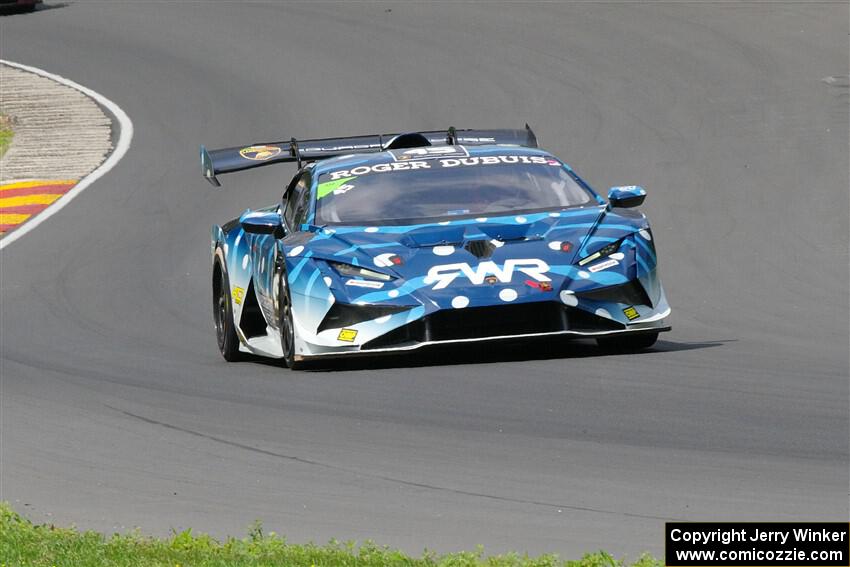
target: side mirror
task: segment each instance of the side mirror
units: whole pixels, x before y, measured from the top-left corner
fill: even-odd
[[[640,206],[644,202],[647,193],[641,186],[618,186],[610,188],[608,194],[609,208],[628,208]]]
[[[285,232],[281,222],[280,214],[278,212],[258,211],[250,211],[243,214],[240,219],[240,223],[242,227],[246,232],[256,234],[270,234],[275,236],[275,238],[282,238]]]

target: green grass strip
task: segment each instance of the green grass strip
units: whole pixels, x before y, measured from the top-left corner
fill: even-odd
[[[11,143],[14,134],[11,125],[11,118],[0,113],[0,158],[4,155]]]
[[[342,543],[333,541],[323,546],[311,544],[296,545],[287,543],[285,538],[272,532],[264,533],[258,522],[243,539],[230,538],[221,542],[207,535],[196,535],[187,530],[162,539],[146,537],[137,532],[107,537],[95,532],[33,524],[13,511],[7,504],[0,503],[0,567],[242,567],[276,566],[297,567],[611,567],[626,567],[625,563],[604,552],[591,553],[576,561],[561,560],[555,555],[531,556],[512,554],[485,557],[482,550],[438,555],[426,551],[421,557],[416,558],[368,541],[358,545],[353,542]],[[645,554],[631,565],[635,567],[662,567],[662,563]]]

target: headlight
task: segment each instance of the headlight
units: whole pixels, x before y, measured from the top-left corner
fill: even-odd
[[[596,252],[583,258],[578,261],[578,266],[583,266],[589,263],[615,253],[619,248],[622,242],[622,238],[605,246]]]
[[[368,279],[383,281],[389,281],[395,278],[391,275],[346,263],[328,262],[329,264],[339,275],[347,277],[360,277]]]

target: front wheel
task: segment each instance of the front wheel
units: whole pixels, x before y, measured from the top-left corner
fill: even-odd
[[[292,313],[292,307],[291,298],[285,272],[279,276],[278,297],[278,303],[279,325],[284,364],[291,369],[297,369],[301,367],[302,363],[295,360],[295,330]]]
[[[624,353],[644,350],[654,345],[658,338],[659,334],[658,332],[645,333],[632,335],[626,335],[607,337],[603,337],[596,339],[600,348],[610,352],[620,352]]]
[[[243,355],[239,350],[239,339],[236,333],[233,318],[229,284],[227,274],[217,260],[213,270],[213,309],[218,347],[225,360],[231,362],[243,359]]]

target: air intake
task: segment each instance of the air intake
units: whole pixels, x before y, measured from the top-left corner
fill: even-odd
[[[625,325],[577,308],[569,308],[555,302],[532,302],[518,304],[441,310],[399,327],[364,344],[362,350],[388,348],[425,342],[437,342],[510,336],[517,337],[567,331],[582,331],[601,332],[625,329]]]
[[[652,302],[642,285],[636,280],[631,280],[625,284],[596,289],[590,291],[580,292],[576,294],[579,298],[597,301],[612,302],[624,304],[652,306]]]
[[[330,309],[318,327],[317,332],[332,328],[340,328],[352,325],[384,316],[393,314],[410,309],[410,306],[383,305],[354,305],[342,303],[335,303]]]

